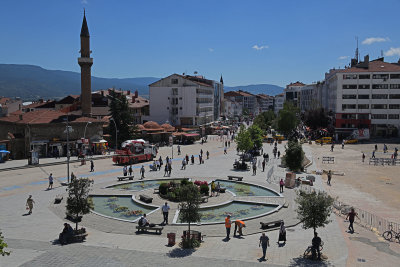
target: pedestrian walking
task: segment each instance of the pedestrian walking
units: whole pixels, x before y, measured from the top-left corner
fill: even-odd
[[[29,196],[26,202],[26,209],[29,210],[28,214],[32,214],[33,206],[33,204],[36,202],[32,199],[32,195],[29,195]]]
[[[168,216],[170,208],[170,207],[166,201],[165,203],[162,207],[163,220],[162,224],[164,225],[168,225]]]
[[[342,141],[342,149],[344,149],[344,148],[345,143],[343,139]]]
[[[376,143],[375,146],[375,151],[377,151],[378,147]]]
[[[124,165],[123,170],[123,176],[127,176],[127,167],[128,166]]]
[[[285,184],[282,178],[279,183],[280,187],[280,193],[283,193],[284,184]]]
[[[214,181],[212,181],[211,184],[211,196],[213,197],[215,193],[216,189],[216,186]]]
[[[227,154],[227,147],[224,147],[224,154]]]
[[[203,150],[201,148],[200,153],[201,157],[203,154]]]
[[[207,161],[209,158],[209,154],[210,154],[208,150],[206,152]]]
[[[384,153],[387,153],[388,148],[387,148],[386,144],[384,144],[383,149]]]
[[[225,147],[229,146],[228,145],[227,141],[225,141]]]
[[[182,161],[182,165],[181,170],[186,169],[186,162],[185,157]]]
[[[186,162],[188,165],[189,161],[189,157],[187,153],[185,157],[186,158]]]
[[[265,160],[263,160],[262,163],[262,170],[264,173],[265,169]]]
[[[262,247],[262,251],[263,255],[261,258],[262,261],[266,260],[266,255],[267,247],[271,246],[269,244],[269,240],[268,235],[267,237],[265,233],[262,233],[261,238],[260,236],[259,247]]]
[[[91,167],[90,165],[91,169],[90,172],[94,172],[94,164],[93,160],[90,161]]]
[[[355,217],[359,218],[357,213],[355,212],[354,208],[351,208],[351,210],[348,214],[346,218],[346,221],[348,218],[349,222],[349,226],[348,228],[350,233],[354,233],[354,229],[353,225]]]
[[[327,179],[327,184],[330,185],[331,185],[331,182],[332,174],[330,169],[327,175],[328,181]]]
[[[129,170],[129,176],[132,176],[133,171],[132,166],[133,165],[130,165]]]
[[[230,147],[230,141],[228,141],[228,147]]]
[[[279,150],[277,153],[278,160],[280,157],[281,152]]]
[[[230,238],[231,223],[232,223],[230,219],[231,215],[230,217],[229,213],[225,219],[226,236],[226,239],[229,240]]]
[[[257,167],[255,163],[253,163],[253,168],[252,166],[253,170],[253,175],[257,175],[256,174]]]
[[[375,151],[376,150],[372,151],[372,158],[375,158]]]
[[[49,184],[48,189],[52,189],[53,187],[53,177],[51,172],[48,178],[49,182]]]
[[[177,147],[178,155],[181,155],[181,148],[179,144]]]
[[[143,164],[140,171],[141,175],[141,179],[145,178],[145,169]]]
[[[219,196],[220,192],[220,182],[217,182],[216,188],[217,196]]]
[[[194,157],[195,156],[191,155],[191,163],[193,166],[194,162]]]
[[[365,154],[363,152],[362,154],[362,162],[364,163],[365,158]]]
[[[334,144],[331,144],[331,152],[333,152],[334,146]]]
[[[168,176],[171,176],[172,168],[172,164],[168,164]]]
[[[199,160],[199,164],[203,163],[202,162],[202,157],[200,153],[198,156]]]
[[[283,242],[284,245],[286,242],[286,229],[284,225],[284,221],[281,221],[280,230],[279,229],[278,245],[280,245],[280,242]]]
[[[76,178],[75,174],[72,172],[71,173],[71,182],[75,182],[74,181]]]
[[[168,169],[168,164],[166,164],[164,170],[164,177],[168,174],[169,168]]]
[[[163,161],[161,155],[159,158],[160,168],[160,170],[163,164]]]

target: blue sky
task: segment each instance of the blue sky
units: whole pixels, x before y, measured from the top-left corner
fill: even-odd
[[[386,61],[393,62],[400,58],[400,30],[398,20],[400,0],[326,1],[320,0],[316,1],[220,0],[183,1],[173,0],[132,0],[128,1],[86,0],[37,0],[0,0],[0,63],[33,64],[49,69],[80,71],[76,60],[79,55],[79,37],[84,7],[86,12],[91,39],[92,56],[94,60],[92,71],[93,76],[118,78],[133,77],[163,77],[173,73],[192,73],[196,71],[210,79],[218,79],[222,73],[226,85],[238,85],[268,83],[284,86],[290,82],[299,80],[308,83],[323,79],[324,73],[333,67],[344,67],[354,54],[356,44],[355,36],[359,37],[359,47],[362,58],[366,53],[372,58],[380,57],[382,49],[386,56]]]

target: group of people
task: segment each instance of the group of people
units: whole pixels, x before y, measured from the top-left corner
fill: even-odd
[[[216,185],[214,181],[212,181],[211,184],[211,194],[212,198],[216,193],[216,196],[219,196],[221,189],[220,184],[218,181]]]

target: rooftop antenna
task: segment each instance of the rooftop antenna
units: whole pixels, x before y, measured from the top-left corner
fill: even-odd
[[[383,57],[383,50],[381,50],[381,57]]]
[[[355,58],[357,61],[358,64],[359,60],[359,56],[358,41],[358,36],[354,37],[356,38],[356,42],[357,44],[355,54]]]

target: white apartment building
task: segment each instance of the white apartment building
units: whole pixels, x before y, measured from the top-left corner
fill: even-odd
[[[400,125],[400,61],[397,63],[390,63],[384,62],[383,58],[370,61],[368,56],[365,56],[364,61],[345,69],[333,70],[326,74],[325,82],[325,86],[328,103],[328,109],[336,113],[336,120],[335,125],[338,138],[345,136],[349,131],[359,128],[370,128],[371,135],[388,136],[398,132]]]
[[[301,88],[306,85],[305,84],[298,81],[294,83],[291,83],[285,87],[284,92],[285,101],[291,101],[295,106],[300,107],[300,104]]]
[[[309,84],[302,87],[300,93],[300,106],[301,112],[305,112],[305,111],[313,109],[322,108],[326,109],[324,105],[323,97],[324,89],[324,82],[316,82],[318,83]]]
[[[259,113],[265,112],[269,110],[273,110],[274,108],[274,97],[272,96],[267,95],[263,94],[258,94],[256,96],[258,104]]]
[[[255,116],[259,113],[258,109],[258,105],[256,96],[248,92],[242,91],[243,90],[240,90],[236,91],[230,91],[224,94],[225,99],[229,99],[229,100],[237,102],[241,104],[243,110],[246,110],[245,109],[251,114]]]
[[[153,120],[160,124],[167,122],[174,126],[178,125],[190,127],[202,125],[214,121],[215,116],[220,116],[221,106],[222,108],[221,99],[214,101],[216,96],[223,97],[223,84],[215,81],[205,79],[201,76],[194,76],[173,74],[149,85],[150,111],[149,120]],[[214,112],[216,108],[219,112]]]
[[[284,109],[283,108],[283,106],[285,99],[285,93],[283,93],[276,95],[274,98],[274,110],[275,114],[278,114],[280,110]]]
[[[224,112],[224,116],[225,116],[230,119],[238,118],[238,117],[242,116],[242,106],[239,102],[233,101],[229,99],[225,99],[223,100]]]

